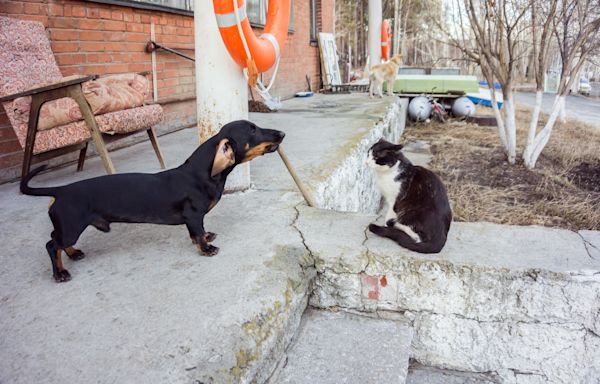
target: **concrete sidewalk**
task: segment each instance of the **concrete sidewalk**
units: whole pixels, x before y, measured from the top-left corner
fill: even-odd
[[[446,377],[471,377],[476,383],[500,377],[504,383],[573,382],[600,377],[600,232],[588,231],[575,232],[537,227],[514,227],[481,223],[453,223],[446,249],[438,255],[416,255],[364,230],[369,223],[378,220],[379,195],[364,161],[367,148],[382,135],[394,141],[401,135],[403,103],[392,97],[374,101],[360,95],[317,95],[313,98],[285,101],[285,110],[275,114],[251,114],[257,125],[285,130],[284,149],[321,206],[351,213],[306,207],[276,153],[252,161],[253,188],[249,191],[225,196],[207,218],[206,229],[217,233],[220,253],[212,258],[199,257],[183,226],[115,225],[109,235],[91,229],[85,232],[78,244],[88,255],[80,262],[65,261],[74,279],[66,284],[54,284],[45,247],[51,228],[46,212],[49,199],[21,196],[15,183],[0,186],[0,383],[262,383],[278,377],[302,384],[303,366],[320,367],[305,354],[322,340],[319,334],[325,329],[342,334],[350,327],[369,331],[375,340],[396,340],[398,359],[382,377],[407,377],[408,356],[427,366],[452,369],[454,373],[426,369],[408,374],[408,381],[446,382]],[[119,171],[158,171],[151,148],[145,143],[115,152],[112,157]],[[178,165],[195,149],[197,130],[189,129],[163,137],[160,141],[170,166]],[[348,355],[335,362],[336,342],[335,336],[327,339],[333,353],[330,363],[355,369],[345,378],[367,377],[369,364],[347,364],[377,352],[366,335],[355,340],[365,349],[346,347]],[[37,176],[33,185],[57,185],[103,174],[99,159],[89,159],[84,173],[74,173],[74,166]],[[300,321],[309,301],[316,309],[353,311],[352,317],[313,314]],[[387,321],[356,320],[353,315],[382,318]],[[285,371],[286,352],[291,366]]]
[[[215,244],[221,252],[214,258],[199,257],[183,226],[115,224],[108,235],[88,228],[77,244],[87,256],[79,262],[64,261],[74,280],[64,284],[54,283],[44,245],[52,229],[47,215],[48,199],[20,195],[16,183],[0,185],[0,244],[0,383],[159,383],[213,383],[266,381],[297,328],[308,299],[309,284],[314,274],[313,263],[295,224],[302,199],[276,153],[252,162],[253,190],[226,196],[207,217],[206,228],[218,234]],[[345,160],[343,155],[362,136],[370,134],[394,99],[372,101],[362,95],[319,96],[315,98],[285,102],[287,110],[272,115],[254,114],[250,118],[260,125],[286,130],[285,148],[303,179],[314,188],[320,181],[319,174]],[[154,172],[159,170],[150,146],[144,143],[112,153],[112,158],[119,172]],[[181,164],[197,146],[197,130],[187,129],[160,138],[169,167]],[[104,174],[98,157],[87,160],[83,173],[75,173],[74,165],[37,176],[31,185],[59,185]]]

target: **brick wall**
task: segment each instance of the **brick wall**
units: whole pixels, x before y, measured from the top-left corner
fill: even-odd
[[[55,57],[63,75],[80,74],[102,74],[152,70],[151,55],[145,52],[145,45],[150,39],[151,22],[155,27],[156,42],[194,56],[193,17],[185,15],[84,1],[60,0],[32,0],[24,1],[0,0],[0,15],[40,21],[47,27]],[[310,77],[313,90],[317,90],[320,83],[320,70],[318,48],[310,45],[309,25],[309,0],[294,0],[295,32],[288,35],[275,85],[271,93],[284,98],[291,97],[295,92],[307,89],[305,75]],[[157,99],[164,106],[166,119],[158,128],[159,134],[174,130],[195,123],[195,90],[194,63],[172,54],[157,51]],[[0,182],[18,177],[22,156],[22,151],[3,110],[0,107]],[[323,31],[333,32],[333,0],[318,0],[318,12],[319,24]],[[119,145],[128,144],[145,138],[141,135]],[[264,81],[269,81],[272,71],[263,75]],[[73,154],[60,161],[71,161],[75,159]],[[256,34],[261,32],[261,28],[255,28]]]

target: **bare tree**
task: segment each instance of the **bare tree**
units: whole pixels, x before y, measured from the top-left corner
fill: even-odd
[[[512,164],[516,162],[516,114],[513,88],[515,77],[515,66],[525,52],[519,50],[519,43],[528,29],[527,23],[523,22],[529,8],[526,1],[516,0],[479,1],[473,0],[464,0],[466,11],[473,35],[482,72],[488,82],[495,114],[498,122],[499,134],[507,156],[508,162]],[[496,80],[501,86],[504,102],[503,115],[497,108],[494,86]]]
[[[562,64],[561,77],[551,113],[544,127],[537,133],[537,121],[530,126],[527,145],[523,155],[525,165],[530,169],[534,168],[539,157],[550,137],[552,130],[565,103],[565,99],[574,80],[590,54],[600,46],[600,2],[596,0],[564,0],[559,3],[558,9],[551,19],[553,24],[553,31],[560,54]]]
[[[531,0],[530,4],[531,8],[533,59],[535,64],[536,98],[529,129],[526,147],[523,156],[526,164],[531,155],[531,152],[535,138],[542,104],[544,85],[544,76],[547,69],[548,57],[550,51],[549,47],[555,30],[555,18],[558,4],[558,0]]]

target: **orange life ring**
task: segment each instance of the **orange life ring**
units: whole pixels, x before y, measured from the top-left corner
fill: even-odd
[[[391,46],[391,31],[388,19],[382,21],[381,36],[381,55],[383,60],[389,60],[390,56]]]
[[[230,55],[242,68],[248,68],[249,77],[256,71],[260,73],[268,70],[275,64],[284,46],[287,37],[290,14],[290,0],[269,0],[266,24],[262,34],[258,37],[253,33],[246,11],[246,4],[244,0],[212,0],[221,36]],[[249,60],[238,30],[233,1],[237,1],[239,19],[251,56]]]

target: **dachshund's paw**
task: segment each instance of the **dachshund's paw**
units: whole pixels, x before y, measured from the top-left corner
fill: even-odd
[[[78,261],[84,258],[85,256],[84,252],[83,252],[80,250],[72,248],[72,249],[69,250],[68,248],[66,251],[67,255],[70,259],[74,261]]]
[[[200,252],[202,256],[212,257],[213,256],[217,255],[219,248],[209,244],[208,244],[204,247],[200,248]]]
[[[71,276],[67,269],[63,269],[65,270],[59,271],[55,274],[54,273],[54,278],[57,283],[66,282],[71,280]]]
[[[217,236],[215,233],[210,232],[206,232],[204,235],[204,240],[208,243],[209,243],[215,240]]]

